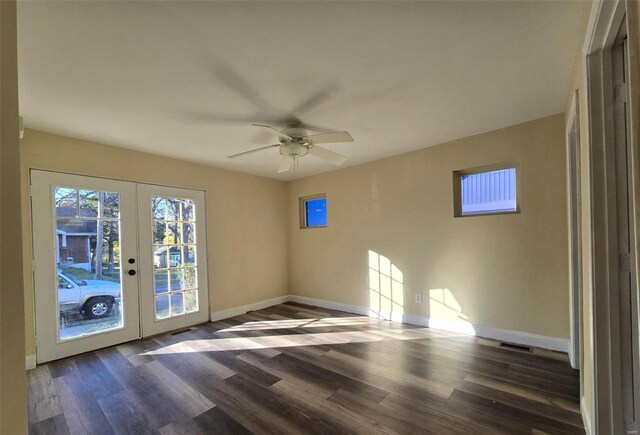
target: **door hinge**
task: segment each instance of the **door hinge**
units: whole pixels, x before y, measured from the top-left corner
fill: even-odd
[[[36,268],[36,264],[35,260],[32,260],[32,272],[35,272]]]
[[[622,273],[630,273],[631,269],[630,268],[630,253],[624,253],[619,255],[619,272]]]
[[[627,101],[627,92],[628,86],[627,88],[626,83],[621,83],[623,84],[619,84],[615,85],[614,90],[614,99],[616,103],[623,103]]]

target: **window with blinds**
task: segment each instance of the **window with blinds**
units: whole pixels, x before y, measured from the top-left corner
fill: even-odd
[[[485,214],[517,213],[519,211],[517,193],[517,169],[515,165],[502,165],[498,167],[482,168],[454,172],[454,213],[455,217]]]

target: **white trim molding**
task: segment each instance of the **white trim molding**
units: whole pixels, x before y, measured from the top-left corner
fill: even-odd
[[[626,401],[623,376],[630,374],[630,370],[622,370],[622,358],[628,358],[621,338],[628,333],[634,334],[635,325],[622,329],[620,320],[622,312],[620,304],[619,267],[617,231],[619,227],[616,203],[617,186],[616,153],[616,134],[614,116],[614,104],[613,45],[623,37],[621,33],[626,32],[629,54],[636,56],[639,42],[637,31],[638,26],[636,2],[624,0],[600,0],[592,5],[591,14],[583,48],[586,65],[586,102],[588,123],[591,212],[591,277],[592,283],[591,312],[584,314],[592,319],[592,336],[585,335],[590,341],[588,350],[584,357],[591,360],[593,382],[589,393],[593,398],[589,413],[592,433],[622,433],[634,429],[629,424],[636,423],[625,417]],[[627,59],[626,64],[631,71],[628,75],[627,104],[630,109],[631,129],[627,144],[637,144],[637,118],[636,111],[638,87],[635,82],[638,76],[637,63]],[[630,209],[635,210],[640,198],[638,194],[638,161],[634,146],[630,147],[628,157],[631,161],[629,171]],[[635,237],[631,236],[630,261],[632,277],[638,270]],[[634,233],[637,219],[630,219],[629,232]]]
[[[569,351],[569,339],[551,337],[522,332],[465,323],[453,322],[416,315],[395,313],[377,312],[369,308],[302,296],[290,295],[289,300],[295,302],[330,309],[405,323],[469,335],[473,335],[505,342],[529,346],[566,353]]]
[[[580,400],[580,408],[583,424],[585,429],[586,435],[593,435],[592,427],[590,410],[585,403],[583,395]]]
[[[217,321],[244,314],[248,312],[263,309],[272,306],[284,303],[290,300],[289,295],[278,297],[253,303],[240,306],[218,311],[212,311],[210,314],[211,321]]]
[[[295,295],[286,295],[228,309],[211,312],[211,320],[216,321],[244,314],[248,312],[262,309],[290,301],[312,306],[340,311],[365,316],[453,332],[481,337],[516,344],[535,347],[559,352],[568,353],[569,349],[569,339],[551,337],[517,331],[507,330],[479,325],[465,324],[438,319],[432,319],[423,316],[397,313],[379,312],[366,307],[347,304],[327,300]]]
[[[572,94],[571,105],[566,120],[566,129],[565,134],[566,142],[567,204],[568,244],[569,260],[568,264],[569,288],[569,308],[570,330],[569,357],[571,365],[574,369],[580,369],[581,363],[581,338],[582,332],[580,331],[582,314],[580,310],[582,297],[582,222],[582,214],[580,209],[582,205],[581,190],[581,165],[579,94],[579,89],[575,89]]]
[[[31,370],[36,368],[36,354],[26,355],[26,370]]]

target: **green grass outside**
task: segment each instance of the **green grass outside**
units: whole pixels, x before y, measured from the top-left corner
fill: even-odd
[[[63,268],[63,273],[70,275],[80,280],[95,280],[95,275],[93,272],[78,268],[69,267],[64,269]],[[119,268],[116,267],[114,273],[108,272],[108,266],[103,266],[102,280],[111,282],[120,283],[120,273]]]

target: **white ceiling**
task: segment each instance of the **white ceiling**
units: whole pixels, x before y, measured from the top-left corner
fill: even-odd
[[[19,47],[20,109],[27,127],[107,144],[194,161],[273,178],[290,179],[332,170],[333,166],[310,155],[300,160],[297,174],[277,175],[278,151],[273,149],[230,161],[225,156],[275,142],[272,137],[249,124],[253,122],[281,123],[296,116],[319,132],[345,129],[355,137],[354,143],[325,146],[348,157],[347,166],[394,155],[564,111],[574,54],[579,45],[579,26],[583,3],[554,1],[466,2],[139,2],[44,2],[19,3]]]

